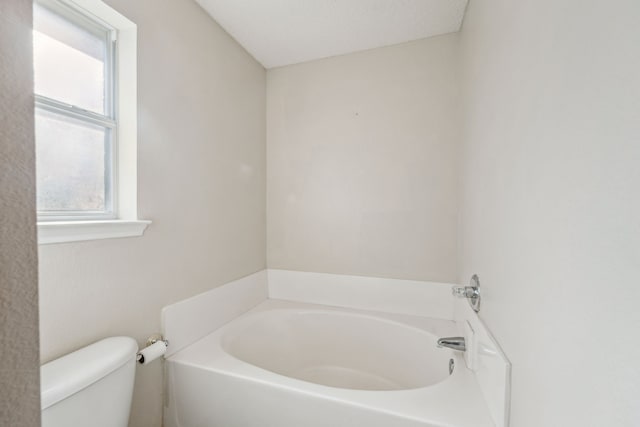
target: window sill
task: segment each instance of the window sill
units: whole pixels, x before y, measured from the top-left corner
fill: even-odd
[[[142,236],[145,230],[152,221],[142,220],[102,220],[100,221],[82,221],[38,222],[38,244],[46,244],[63,243],[94,240]]]

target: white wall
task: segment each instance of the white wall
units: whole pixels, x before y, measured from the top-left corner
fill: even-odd
[[[37,254],[35,215],[35,163],[32,55],[31,31],[32,23],[32,0],[2,0],[0,4],[0,426],[40,427],[40,402],[38,344],[38,305]]]
[[[455,59],[456,35],[449,35],[395,46],[269,70],[267,82],[267,182],[268,264],[270,268],[440,281],[455,280],[457,190],[456,186],[457,138]]]
[[[512,422],[513,427],[567,426],[640,426],[640,371],[638,367],[640,319],[640,201],[638,190],[640,177],[640,3],[636,0],[564,0],[478,0],[470,2],[461,36],[463,111],[462,181],[459,279],[466,283],[472,273],[479,273],[484,293],[481,314],[513,362],[513,391]]]
[[[42,360],[46,361],[109,335],[131,335],[142,345],[147,336],[160,330],[160,310],[163,306],[265,268],[265,70],[240,47],[191,0],[156,1],[152,0],[107,0],[111,5],[138,25],[139,185],[138,193],[140,217],[153,220],[144,237],[46,246],[40,246]],[[132,426],[157,427],[161,426],[162,390],[162,371],[160,362],[138,369],[131,421]]]

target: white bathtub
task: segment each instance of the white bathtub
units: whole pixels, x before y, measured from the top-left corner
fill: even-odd
[[[350,426],[375,427],[415,427],[419,426],[488,427],[493,425],[472,373],[466,369],[463,358],[451,350],[436,348],[437,337],[456,335],[454,322],[417,317],[375,313],[275,300],[267,300],[249,312],[167,359],[168,400],[165,410],[165,427],[336,427]],[[456,366],[449,375],[449,363],[452,358]]]

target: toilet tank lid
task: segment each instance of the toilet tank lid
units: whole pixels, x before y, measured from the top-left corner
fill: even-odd
[[[42,365],[40,369],[41,379],[41,406],[43,410],[56,403],[87,387],[116,370],[131,360],[135,360],[138,348],[135,339],[128,337],[110,337],[97,342]]]

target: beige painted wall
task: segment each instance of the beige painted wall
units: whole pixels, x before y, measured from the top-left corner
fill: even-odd
[[[472,273],[479,273],[484,292],[481,314],[513,363],[512,427],[569,426],[611,426],[630,427],[640,425],[640,408],[638,404],[640,303],[640,201],[638,190],[640,174],[640,3],[636,0],[566,0],[525,0],[519,1],[481,0],[470,2],[461,36],[463,99],[463,125],[460,280],[466,283]]]
[[[37,253],[35,221],[35,176],[33,116],[33,90],[31,32],[32,0],[3,0],[0,4],[0,425],[15,427],[38,427],[40,423],[40,394],[39,390]]]
[[[456,35],[449,35],[385,48],[269,70],[267,82],[267,180],[268,266],[272,268],[399,278],[450,281],[456,278],[457,134],[455,59]]]
[[[152,0],[107,0],[109,4],[138,25],[138,103],[139,107],[138,192],[140,217],[154,221],[143,237],[67,244],[40,246],[41,331],[42,361],[47,361],[107,336],[126,335],[136,338],[140,344],[151,334],[160,330],[160,310],[163,306],[265,268],[265,70],[240,47],[191,0],[156,1]],[[162,366],[160,362],[138,369],[131,420],[131,427],[156,427],[161,425]]]

